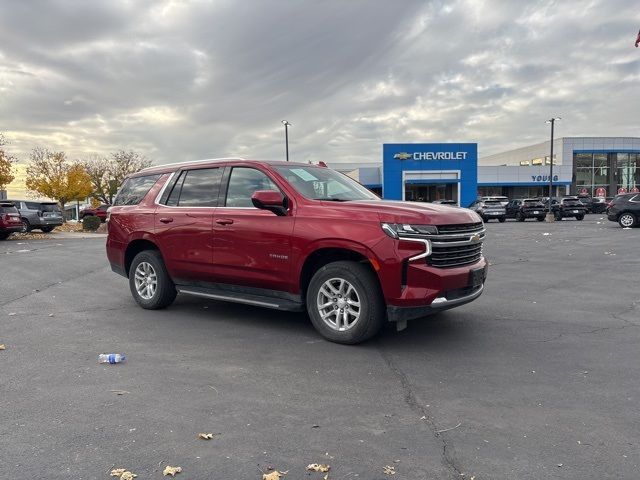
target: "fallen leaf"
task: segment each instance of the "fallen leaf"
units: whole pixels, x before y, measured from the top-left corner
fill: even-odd
[[[113,469],[110,473],[111,476],[119,477],[122,480],[132,480],[137,477],[137,475],[128,470],[123,468],[118,468],[120,469]]]
[[[315,464],[309,464],[305,469],[309,471],[320,472],[324,473],[329,471],[331,466],[327,465],[314,463]]]
[[[5,350],[6,348],[4,344],[0,344],[0,350]]]
[[[182,472],[182,468],[178,467],[166,466],[164,470],[163,471],[163,475],[168,476],[168,475],[175,476],[176,473],[178,473]]]
[[[205,440],[209,440],[213,438],[214,434],[212,433],[199,433],[198,436],[198,438]]]
[[[275,470],[272,472],[267,474],[263,472],[263,476],[262,479],[265,480],[279,480],[280,478],[288,473],[288,471],[281,471]]]
[[[388,465],[384,467],[383,468],[383,473],[387,475],[394,475],[396,474],[395,469],[393,466],[388,466]]]

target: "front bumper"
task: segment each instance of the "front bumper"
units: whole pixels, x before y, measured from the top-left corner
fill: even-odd
[[[449,299],[446,291],[442,296],[436,297],[430,305],[407,307],[401,307],[389,305],[387,308],[387,317],[390,322],[400,322],[425,317],[449,309],[469,303],[478,298],[482,293],[484,289],[484,283],[477,287],[468,289],[468,292],[458,292]]]

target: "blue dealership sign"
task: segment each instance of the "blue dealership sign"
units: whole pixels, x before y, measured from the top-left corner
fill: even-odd
[[[460,206],[469,206],[477,197],[477,143],[439,143],[417,144],[383,144],[383,195],[384,199],[402,200],[406,183],[458,183],[458,189],[460,193]],[[419,172],[426,172],[422,176]]]

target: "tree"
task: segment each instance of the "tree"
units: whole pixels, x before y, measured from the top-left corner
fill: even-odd
[[[109,157],[101,157],[95,156],[84,161],[82,163],[89,176],[93,189],[92,195],[105,204],[112,204],[119,187],[127,176],[128,176],[152,165],[152,161],[147,159],[142,155],[134,151],[119,150],[118,152],[111,153]]]
[[[27,168],[26,185],[28,189],[41,195],[58,201],[62,210],[68,202],[75,200],[81,200],[91,195],[92,189],[90,177],[80,163],[71,163],[67,161],[64,152],[55,152],[39,147],[33,149],[30,155],[30,162]]]
[[[8,185],[15,179],[15,175],[13,173],[13,164],[15,161],[15,157],[7,153],[3,147],[8,144],[8,143],[2,134],[0,132],[0,190],[3,190]]]

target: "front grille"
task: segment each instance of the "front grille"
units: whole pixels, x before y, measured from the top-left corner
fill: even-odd
[[[438,232],[442,234],[455,233],[474,233],[479,232],[483,230],[483,222],[478,222],[476,223],[463,224],[449,225],[443,225],[437,226]]]
[[[441,245],[435,242],[432,243],[432,255],[427,259],[427,263],[435,267],[446,268],[457,267],[472,264],[478,262],[482,255],[482,241],[460,246],[455,246]]]

